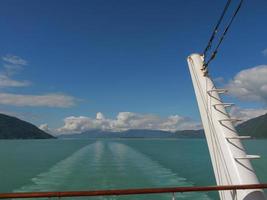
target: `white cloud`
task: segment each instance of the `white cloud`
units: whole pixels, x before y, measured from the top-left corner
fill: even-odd
[[[76,100],[74,97],[62,94],[54,94],[34,95],[24,95],[18,94],[4,93],[0,93],[0,104],[6,105],[21,106],[35,106],[54,107],[65,108],[70,107],[75,105]]]
[[[241,123],[250,119],[263,115],[267,113],[267,108],[256,108],[252,109],[250,108],[246,108],[246,109],[235,106],[230,110],[230,115],[234,117],[235,118],[237,118],[243,120]]]
[[[30,106],[34,107],[37,106],[52,107],[67,108],[75,105],[77,99],[69,95],[59,94],[58,93],[54,94],[30,95],[17,94],[7,93],[0,92],[0,104],[4,105],[21,106]],[[18,72],[24,68],[22,67],[28,65],[28,62],[22,58],[18,56],[12,55],[7,55],[2,57],[3,62],[4,60],[3,66],[4,70],[0,72],[0,88],[17,87],[25,87],[31,84],[29,81],[21,81],[15,80],[11,77]]]
[[[27,65],[28,63],[27,61],[18,56],[12,55],[5,55],[7,56],[3,56],[2,59],[4,61],[7,63],[14,65],[18,65],[23,66]]]
[[[267,48],[263,50],[262,53],[264,56],[267,56]]]
[[[6,87],[22,87],[29,86],[30,84],[30,82],[28,81],[20,81],[14,80],[7,76],[3,74],[0,74],[0,86],[1,88]]]
[[[96,119],[99,120],[105,120],[105,116],[100,112],[99,111],[96,115]]]
[[[241,100],[250,101],[267,102],[267,65],[261,65],[249,69],[243,70],[236,74],[236,76],[231,80],[229,82],[226,86],[229,90],[230,95],[231,95],[240,99]]]
[[[4,70],[0,73],[0,87],[24,87],[30,85],[30,82],[28,81],[22,81],[14,80],[10,77],[15,74],[19,71],[23,69],[23,66],[27,65],[27,61],[17,56],[11,55],[6,55],[8,56],[3,56],[2,59],[4,61],[3,68],[4,66]]]
[[[42,124],[39,126],[39,130],[40,129],[46,132],[47,133],[51,133],[51,129],[50,131],[48,124]]]
[[[267,65],[261,65],[255,67],[243,70],[236,74],[232,80],[230,80],[226,86],[229,90],[229,94],[236,97],[240,100],[247,101],[267,103]],[[267,113],[267,108],[242,108],[235,106],[230,111],[230,115],[241,120],[246,121],[253,118],[263,115]]]
[[[160,118],[159,116],[151,114],[141,114],[129,112],[120,112],[115,119],[105,118],[102,113],[97,113],[96,117],[95,119],[84,116],[80,116],[76,117],[74,116],[68,117],[64,119],[64,126],[56,130],[57,133],[78,133],[89,130],[97,129],[115,131],[121,131],[131,129],[143,129],[162,130],[171,131],[191,129],[201,129],[201,124],[192,120],[192,119],[176,115],[170,116],[166,118]]]

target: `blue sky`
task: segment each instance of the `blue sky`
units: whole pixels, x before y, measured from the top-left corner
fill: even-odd
[[[191,53],[203,51],[213,28],[223,8],[225,1],[217,0],[188,1],[166,0],[157,1],[147,0],[55,0],[1,0],[0,5],[0,21],[1,31],[0,38],[1,72],[7,80],[19,81],[23,85],[1,86],[0,91],[4,96],[0,97],[0,111],[21,117],[37,125],[47,124],[54,129],[63,125],[63,120],[71,116],[94,118],[97,112],[102,112],[108,119],[115,119],[119,112],[137,113],[141,115],[154,115],[162,119],[177,115],[199,122],[199,114],[186,61],[186,57]],[[210,71],[213,77],[222,77],[224,81],[223,85],[227,85],[242,70],[261,65],[265,66],[267,62],[267,57],[263,52],[267,47],[266,34],[267,2],[263,0],[256,1],[246,1],[221,48],[217,58],[210,66]],[[264,98],[245,101],[237,95],[228,99],[234,101],[243,108],[265,109],[266,103]],[[25,97],[35,102],[27,102],[17,102],[11,99],[19,97],[11,95],[20,95],[21,100]],[[36,103],[46,97],[48,102]],[[52,102],[58,99],[62,104]],[[18,62],[19,58],[26,62]]]

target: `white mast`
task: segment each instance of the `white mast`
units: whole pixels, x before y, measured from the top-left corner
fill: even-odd
[[[215,176],[217,185],[230,185],[257,184],[259,183],[254,170],[250,162],[250,159],[260,158],[259,156],[253,155],[247,155],[245,150],[240,140],[250,138],[246,136],[238,136],[237,132],[233,124],[237,119],[230,118],[226,108],[233,104],[223,103],[220,98],[219,94],[226,92],[224,89],[216,89],[212,80],[207,74],[206,69],[203,68],[204,62],[204,58],[198,54],[193,54],[187,59],[193,84],[203,125]],[[250,190],[224,191],[219,192],[221,200],[262,200],[266,199],[263,190],[255,189]]]

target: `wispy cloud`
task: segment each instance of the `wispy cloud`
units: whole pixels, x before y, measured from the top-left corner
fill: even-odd
[[[263,55],[267,57],[267,48],[263,50],[262,53]]]
[[[144,129],[161,130],[174,131],[178,130],[195,129],[201,129],[201,124],[187,117],[177,115],[173,115],[166,118],[162,118],[156,115],[152,114],[143,114],[128,112],[120,112],[115,119],[107,118],[101,113],[97,113],[96,118],[91,118],[84,116],[77,116],[79,117],[71,116],[64,119],[64,126],[56,130],[57,133],[77,133],[89,130],[97,129],[115,131],[121,131],[131,129]]]
[[[4,93],[0,93],[0,104],[4,105],[23,106],[29,106],[34,107],[38,106],[49,107],[54,107],[65,108],[73,106],[76,104],[76,98],[67,95],[61,94],[54,94],[34,95],[24,95],[18,94]]]
[[[9,93],[0,92],[0,104],[5,105],[20,106],[43,107],[50,107],[67,108],[75,105],[77,101],[75,97],[63,94],[57,93],[51,94],[29,95]],[[2,57],[2,61],[4,62],[3,66],[4,70],[0,74],[0,88],[19,87],[24,87],[28,86],[32,83],[26,80],[22,81],[12,79],[12,76],[22,70],[24,66],[28,65],[28,61],[18,56],[12,55],[7,55]]]
[[[16,65],[24,66],[28,64],[28,62],[20,57],[19,56],[11,55],[5,55],[7,56],[3,56],[2,59],[4,61],[7,63],[11,64]]]
[[[22,87],[29,86],[31,83],[28,81],[20,81],[14,80],[7,76],[3,74],[0,74],[0,88],[7,87]]]
[[[248,101],[255,101],[267,103],[267,65],[261,65],[249,69],[243,70],[236,74],[232,80],[230,80],[226,86],[229,90],[230,95],[236,97],[241,100]]]
[[[3,65],[3,69],[0,73],[0,86],[1,88],[6,87],[23,87],[28,86],[30,85],[30,81],[24,80],[25,81],[15,80],[11,77],[18,72],[23,69],[23,66],[27,65],[27,61],[17,56],[11,55],[6,55],[8,56],[3,56],[2,59],[4,61]]]

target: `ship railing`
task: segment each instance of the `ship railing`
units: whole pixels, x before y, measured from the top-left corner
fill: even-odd
[[[75,197],[86,197],[109,196],[117,196],[134,195],[157,194],[164,194],[168,193],[173,195],[173,199],[175,199],[175,193],[199,192],[220,191],[228,190],[232,190],[235,192],[238,190],[261,189],[267,189],[267,183],[262,184],[257,184],[237,185],[233,185],[211,186],[205,186],[183,187],[179,187],[157,188],[147,188],[125,189],[105,190],[83,191],[61,191],[39,192],[28,192],[6,193],[0,193],[0,199],[7,199],[30,198],[54,198]]]

